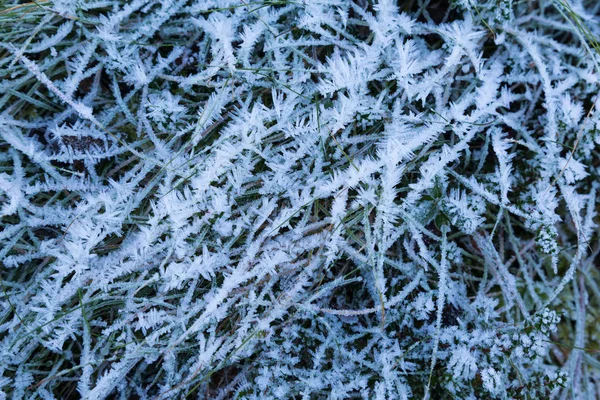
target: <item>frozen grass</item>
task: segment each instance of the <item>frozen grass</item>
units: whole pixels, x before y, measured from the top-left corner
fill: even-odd
[[[324,398],[596,398],[600,397],[598,227],[599,145],[598,88],[598,3],[591,1],[362,1],[76,1],[0,2],[0,397],[13,399]]]

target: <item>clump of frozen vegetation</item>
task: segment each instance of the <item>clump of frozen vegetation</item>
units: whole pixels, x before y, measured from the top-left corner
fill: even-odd
[[[0,12],[0,399],[107,398],[403,399],[414,398],[599,398],[599,325],[598,212],[600,121],[598,109],[600,5],[597,1],[427,0],[411,1],[323,0],[250,2],[242,0],[104,1],[53,0],[30,3],[5,1]]]

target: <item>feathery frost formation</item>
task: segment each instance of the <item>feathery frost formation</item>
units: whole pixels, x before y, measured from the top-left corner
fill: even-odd
[[[33,3],[6,1],[0,12],[0,256],[0,399],[110,398],[379,399],[440,398],[599,398],[600,376],[597,347],[600,272],[593,262],[600,250],[595,219],[598,209],[600,122],[598,109],[598,3],[594,1],[420,1],[312,0],[254,2],[237,0],[95,1],[56,0]]]

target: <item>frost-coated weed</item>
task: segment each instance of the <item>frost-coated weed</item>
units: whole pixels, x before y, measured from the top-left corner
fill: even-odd
[[[600,394],[599,324],[600,272],[594,260],[600,250],[597,227],[600,129],[597,1],[437,0],[398,1],[334,0],[257,1],[233,0],[40,1],[31,3],[5,1],[0,7],[0,399],[132,399],[211,398],[284,399],[598,398]]]

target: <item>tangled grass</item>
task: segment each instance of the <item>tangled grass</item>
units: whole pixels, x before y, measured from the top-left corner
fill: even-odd
[[[598,209],[600,122],[598,115],[599,5],[593,1],[350,1],[124,0],[0,2],[0,398],[22,399],[313,398],[461,398],[596,398],[600,395]]]

